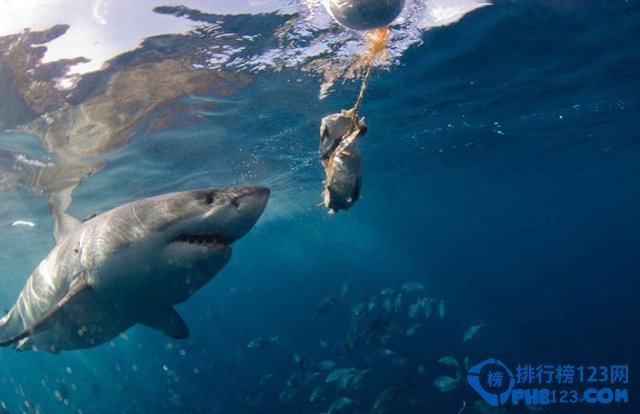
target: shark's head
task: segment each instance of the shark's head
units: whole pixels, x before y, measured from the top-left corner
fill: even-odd
[[[209,246],[218,244],[229,245],[241,238],[251,229],[263,212],[270,194],[268,189],[260,187],[237,187],[220,189],[202,189],[164,195],[145,200],[144,205],[135,205],[135,214],[150,232],[164,233],[167,243],[190,246]],[[144,219],[140,218],[141,213],[145,215]]]
[[[190,295],[205,284],[226,264],[231,254],[231,244],[241,238],[251,229],[263,212],[270,194],[268,189],[260,187],[237,187],[218,189],[203,189],[165,194],[127,204],[96,217],[83,224],[87,228],[82,239],[91,240],[94,246],[86,249],[89,255],[94,255],[102,249],[106,254],[102,257],[93,256],[96,272],[93,281],[96,288],[117,286],[131,292],[143,292],[152,300],[154,293],[162,296],[157,300],[176,303],[187,299]]]

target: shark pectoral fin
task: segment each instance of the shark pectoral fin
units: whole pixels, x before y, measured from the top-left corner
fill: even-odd
[[[14,337],[4,340],[0,341],[0,347],[4,347],[9,346],[23,339],[29,335],[30,333],[26,330],[15,336]]]
[[[157,330],[174,339],[183,339],[189,336],[189,330],[185,322],[174,308],[170,306],[147,312],[145,312],[140,319],[139,323]]]
[[[0,341],[0,347],[8,346],[20,341],[46,328],[47,322],[59,312],[74,298],[78,295],[90,289],[90,286],[85,278],[77,278],[72,283],[64,297],[40,317],[40,319],[30,326],[25,329],[17,335],[9,339]]]

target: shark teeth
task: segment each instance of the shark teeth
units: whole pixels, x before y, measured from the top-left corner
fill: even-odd
[[[191,244],[208,245],[218,244],[219,245],[230,245],[224,238],[217,235],[203,234],[183,234],[178,236],[176,240],[182,242]]]

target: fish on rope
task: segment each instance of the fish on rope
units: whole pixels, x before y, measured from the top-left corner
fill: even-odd
[[[323,201],[320,205],[327,207],[331,215],[341,210],[347,210],[359,199],[362,182],[361,173],[361,155],[358,145],[358,140],[367,133],[368,128],[363,117],[358,114],[376,58],[385,55],[390,29],[386,27],[372,31],[369,49],[359,60],[358,65],[367,69],[365,73],[356,102],[353,108],[326,116],[321,120],[320,137],[320,159],[325,171],[324,189],[322,195]]]
[[[324,189],[322,194],[324,206],[329,209],[330,214],[349,209],[359,198],[362,181],[361,174],[361,156],[357,141],[367,132],[367,126],[363,118],[358,116],[353,109],[323,117],[321,122],[320,159],[325,171]]]

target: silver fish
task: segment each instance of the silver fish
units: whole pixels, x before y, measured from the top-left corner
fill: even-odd
[[[458,387],[462,384],[460,377],[454,378],[447,376],[442,376],[437,378],[434,381],[435,386],[442,392],[448,392]]]
[[[409,377],[406,382],[399,386],[392,386],[385,389],[380,393],[376,399],[370,412],[372,414],[383,414],[386,410],[388,406],[392,404],[395,400],[399,399],[402,393],[413,385]]]
[[[395,288],[391,287],[387,287],[381,291],[381,295],[384,296],[392,296],[396,294],[397,292]]]
[[[321,377],[324,375],[319,372],[311,372],[313,373],[308,373],[304,376],[303,385],[304,386],[308,386],[313,383],[315,382],[316,378]]]
[[[365,370],[357,371],[356,369],[356,371],[352,377],[351,382],[352,387],[356,389],[359,389],[361,385],[362,380],[366,374],[371,370],[369,369],[363,369]]]
[[[331,360],[323,360],[318,363],[318,368],[322,369],[323,370],[329,370],[335,368],[336,364],[336,362]]]
[[[401,307],[402,303],[402,295],[400,294],[398,294],[395,299],[394,303],[394,307],[397,309]]]
[[[263,348],[267,346],[275,343],[279,343],[279,335],[278,335],[268,338],[264,337],[260,337],[253,340],[248,343],[247,348],[252,349],[256,349]]]
[[[438,362],[446,366],[457,368],[461,367],[460,366],[460,365],[456,358],[452,356],[444,356],[439,359]]]
[[[407,292],[411,292],[424,289],[423,285],[417,282],[408,282],[404,284],[403,284],[401,288],[403,290]]]
[[[358,386],[364,376],[369,370],[367,369],[360,371],[353,368],[342,368],[335,370],[328,375],[326,379],[326,383],[336,382],[336,386],[338,390],[343,390],[351,386]]]
[[[259,404],[262,400],[264,396],[264,390],[260,388],[248,391],[245,397],[245,401],[248,405],[253,406],[255,406]]]
[[[423,309],[423,301],[422,299],[417,302],[418,303],[412,304],[409,308],[408,315],[410,319],[412,319],[416,317],[419,312]]]
[[[352,313],[355,318],[362,316],[366,308],[367,304],[367,302],[363,302],[355,305],[354,306],[352,310]]]
[[[266,388],[267,382],[275,375],[271,373],[270,374],[266,374],[261,377],[259,381],[259,387],[262,389]]]
[[[377,297],[375,296],[373,296],[368,300],[367,305],[367,311],[370,312],[371,312],[376,309],[377,305]]]
[[[383,301],[382,306],[382,307],[385,312],[389,312],[394,309],[394,301],[393,301],[389,298],[387,298]]]
[[[353,384],[354,376],[356,371],[354,371],[354,375],[346,376],[342,378],[338,381],[336,386],[339,391],[345,390]]]
[[[324,117],[321,122],[321,139],[320,144],[321,162],[325,170],[323,201],[324,206],[328,208],[330,214],[349,209],[359,198],[362,180],[361,175],[361,155],[356,141],[366,133],[367,127],[364,118],[359,117],[352,110],[344,111]]]
[[[352,280],[352,278],[349,278],[342,284],[340,292],[340,299],[344,299],[344,297],[348,294]]]
[[[316,310],[316,314],[326,313],[327,312],[334,307],[334,306],[337,302],[339,298],[339,296],[337,295],[332,295],[325,297],[318,305]]]
[[[301,384],[303,382],[305,373],[301,370],[299,370],[295,372],[288,378],[286,385],[291,388],[298,388]]]
[[[440,319],[443,319],[445,315],[446,311],[445,302],[444,300],[441,300],[439,303],[437,312]]]
[[[286,388],[280,393],[278,398],[280,403],[286,403],[292,401],[296,395],[298,391],[294,388]]]
[[[339,381],[343,379],[344,378],[350,378],[355,373],[355,369],[353,368],[340,368],[333,371],[326,377],[326,381],[327,383]]]
[[[375,352],[375,354],[377,357],[396,356],[397,354],[396,352],[390,349],[386,348],[381,348]]]
[[[432,299],[424,299],[423,306],[424,315],[425,319],[431,318],[430,317],[432,313],[432,303],[435,301]]]
[[[351,398],[347,397],[343,397],[336,400],[331,404],[329,408],[328,413],[332,413],[337,412],[341,410],[350,405],[356,404],[359,403],[355,400]]]
[[[408,327],[405,333],[408,337],[409,336],[413,335],[422,324],[418,323],[414,324],[413,324]]]
[[[309,402],[313,403],[317,401],[322,398],[323,392],[321,387],[319,386],[315,388],[314,388],[309,398]]]
[[[401,390],[399,387],[392,386],[385,389],[379,394],[374,403],[371,412],[373,414],[380,414],[384,412],[386,407],[400,394]]]
[[[470,340],[474,338],[478,331],[482,328],[487,326],[484,322],[480,321],[480,323],[476,325],[474,325],[466,329],[463,336],[463,341],[465,342]]]
[[[393,356],[391,360],[394,365],[398,366],[402,365],[406,365],[407,361],[407,358],[399,356]]]

